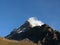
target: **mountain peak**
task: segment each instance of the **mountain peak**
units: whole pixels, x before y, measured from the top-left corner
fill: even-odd
[[[41,21],[35,18],[36,17],[32,17],[28,19],[28,23],[29,22],[31,27],[40,26],[44,25],[45,24]]]
[[[40,45],[60,45],[60,32],[56,31],[52,28],[49,25],[45,24],[44,23],[36,19],[35,17],[32,17],[27,20],[23,25],[16,29],[16,30],[11,32],[9,35],[5,36],[6,39],[10,39],[10,40],[17,40],[17,41],[22,41],[23,40],[24,41],[24,44],[26,41],[24,41],[24,40],[27,40],[27,43],[29,41],[33,42],[32,42]],[[27,40],[28,39],[28,40]],[[30,42],[29,43],[30,43]]]

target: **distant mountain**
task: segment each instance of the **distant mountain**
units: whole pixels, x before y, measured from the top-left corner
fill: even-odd
[[[32,17],[28,19],[23,25],[18,28],[14,30],[8,35],[5,37],[6,39],[20,41],[21,42],[23,40],[25,44],[25,39],[27,42],[30,41],[33,43],[40,45],[60,45],[60,32],[57,31],[53,29],[48,25],[38,20],[33,17]]]

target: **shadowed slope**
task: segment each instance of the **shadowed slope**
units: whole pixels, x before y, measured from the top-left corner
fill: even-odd
[[[46,24],[42,25],[41,27],[39,26],[37,26],[26,31],[19,34],[20,33],[15,32],[10,34],[11,35],[9,35],[5,37],[11,40],[16,40],[21,41],[27,39],[37,44],[46,45],[60,45],[60,35],[59,37],[60,33],[60,32],[54,30],[50,27],[47,25]]]

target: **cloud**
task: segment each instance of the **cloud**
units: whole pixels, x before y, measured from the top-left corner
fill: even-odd
[[[44,24],[44,23],[38,20],[34,17],[32,17],[28,19],[28,23],[29,22],[31,27],[40,26]]]

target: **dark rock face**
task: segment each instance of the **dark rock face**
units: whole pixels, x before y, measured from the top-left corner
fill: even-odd
[[[26,38],[32,41],[33,42],[38,44],[39,43],[42,45],[60,45],[60,32],[54,30],[50,27],[47,25],[46,24],[42,25],[41,27],[39,26],[37,26],[33,28],[26,29],[27,31],[20,33],[15,32],[17,31],[10,32],[12,33],[5,37],[6,38],[7,38],[11,40],[16,40],[20,41],[26,39]]]

